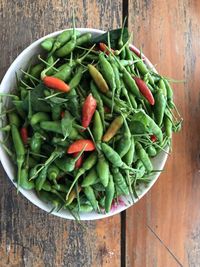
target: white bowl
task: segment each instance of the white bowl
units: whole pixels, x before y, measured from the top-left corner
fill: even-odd
[[[40,47],[40,43],[48,37],[54,37],[63,31],[57,31],[45,36],[34,42],[23,51],[15,60],[9,68],[4,77],[1,83],[0,92],[8,93],[14,89],[16,85],[16,80],[15,75],[16,71],[20,75],[19,69],[26,69],[30,60],[34,55],[39,54],[42,50]],[[125,204],[120,204],[107,214],[99,214],[95,212],[85,213],[80,213],[80,220],[93,220],[105,218],[119,213],[124,210],[133,205],[130,197],[122,197],[122,199]],[[14,184],[16,186],[16,182],[13,182],[15,167],[13,163],[8,155],[1,146],[0,148],[0,159],[3,166],[9,178]],[[19,191],[31,202],[38,207],[48,212],[52,209],[51,205],[45,203],[38,198],[36,194],[33,190],[29,191],[19,188]],[[165,164],[167,157],[167,153],[161,152],[152,160],[154,169],[158,170],[162,170]],[[160,173],[156,173],[152,177],[152,181],[147,185],[141,185],[138,192],[139,198],[134,201],[136,202],[146,194],[156,181],[158,178]],[[51,214],[67,219],[74,219],[72,215],[66,210],[61,210],[58,212],[54,212]],[[83,28],[77,29],[82,33],[90,32],[94,35],[99,35],[105,32],[100,30],[95,29]],[[149,66],[153,68],[153,66],[148,59],[144,56],[146,62]],[[0,132],[0,141],[3,136]]]

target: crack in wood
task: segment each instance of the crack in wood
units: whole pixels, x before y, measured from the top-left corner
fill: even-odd
[[[183,266],[177,258],[173,253],[165,244],[155,232],[147,223],[146,226],[150,231],[162,245],[162,246],[166,247],[165,248],[168,252],[174,259],[180,267],[184,267]]]

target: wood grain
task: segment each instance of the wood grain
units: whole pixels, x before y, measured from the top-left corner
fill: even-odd
[[[101,221],[87,222],[83,222],[83,227],[72,221],[69,221],[47,214],[31,204],[21,195],[16,195],[16,190],[8,179],[1,167],[0,192],[0,266],[19,267],[23,266],[30,267],[77,266],[120,266],[120,215],[109,218]],[[25,47],[35,40],[51,32],[69,27],[71,27],[72,8],[74,7],[77,27],[90,27],[104,29],[117,27],[121,22],[122,5],[121,1],[85,1],[69,1],[63,0],[33,1],[29,0],[23,1],[19,1],[0,0],[1,49],[4,52],[0,54],[0,79],[2,78],[10,64]]]
[[[143,51],[156,66],[157,70],[164,75],[179,80],[185,80],[185,83],[178,83],[174,84],[174,89],[175,101],[184,119],[184,125],[181,133],[174,135],[173,140],[173,151],[165,167],[165,172],[162,173],[158,181],[153,188],[142,201],[132,208],[127,211],[127,258],[128,266],[135,266],[139,267],[148,266],[200,266],[200,212],[199,208],[200,192],[200,174],[199,170],[200,164],[199,158],[200,144],[199,134],[200,130],[199,120],[200,116],[200,61],[198,60],[200,55],[200,32],[199,28],[200,20],[199,14],[200,10],[200,2],[187,0],[183,1],[175,0],[171,1],[133,1],[129,0],[129,28],[134,32],[134,44],[139,47],[142,46]]]

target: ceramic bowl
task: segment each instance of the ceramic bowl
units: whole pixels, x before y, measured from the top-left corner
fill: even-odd
[[[45,36],[34,42],[21,52],[21,54],[16,58],[7,71],[1,83],[0,90],[1,93],[7,93],[14,90],[12,89],[16,87],[16,83],[15,72],[20,76],[20,69],[26,69],[32,57],[42,52],[40,44],[43,40],[49,37],[54,37],[63,31],[57,31]],[[112,208],[110,212],[106,214],[99,214],[95,212],[85,213],[80,213],[80,220],[93,220],[105,218],[117,214],[133,205],[131,198],[126,196],[127,197],[121,197],[121,201],[119,201],[119,204]],[[16,184],[13,180],[15,171],[15,167],[11,159],[1,146],[0,149],[0,159],[3,166],[9,178],[16,187]],[[44,202],[39,199],[34,191],[29,191],[19,188],[19,190],[28,200],[39,208],[48,212],[52,209],[51,205]],[[147,185],[140,185],[137,192],[139,197],[135,202],[142,198],[150,189],[159,177],[160,173],[155,173],[155,175],[151,177],[151,182]],[[167,153],[161,152],[152,160],[154,169],[159,170],[163,169],[167,158]],[[53,212],[54,215],[67,219],[74,219],[70,213],[66,210],[63,209],[58,212]],[[77,29],[82,33],[89,32],[96,36],[105,32],[97,29],[82,28]],[[153,68],[151,62],[144,56],[146,62],[149,66]],[[2,139],[2,133],[0,133],[0,139]]]

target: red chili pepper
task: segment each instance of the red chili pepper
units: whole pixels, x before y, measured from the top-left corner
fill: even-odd
[[[82,126],[85,128],[87,128],[89,125],[91,121],[97,106],[97,104],[96,99],[91,95],[93,94],[89,94],[85,100],[85,101],[82,108]]]
[[[91,151],[95,150],[95,146],[93,142],[91,141],[93,140],[85,139],[79,139],[81,140],[77,140],[70,145],[67,151],[68,154],[72,154],[77,152],[81,152],[84,148],[84,151]]]
[[[106,113],[110,113],[111,111],[111,109],[109,107],[105,106],[104,107],[104,112]]]
[[[153,143],[157,141],[157,137],[155,135],[151,135],[150,138]]]
[[[64,92],[69,92],[70,90],[70,88],[68,84],[67,84],[63,81],[55,77],[51,76],[45,76],[43,79],[43,81],[46,86],[59,91]]]
[[[99,46],[100,50],[104,52],[108,55],[110,54],[110,52],[107,47],[105,43],[99,43]],[[114,54],[114,50],[112,49],[111,50]]]
[[[139,89],[142,94],[148,101],[152,106],[153,104],[154,106],[155,102],[154,98],[150,90],[147,86],[145,82],[141,79],[137,77],[133,77],[133,78],[135,81]]]
[[[76,162],[75,165],[75,169],[79,169],[82,165],[84,156],[83,153]],[[74,152],[73,157],[76,158],[79,154],[79,152],[75,153]]]
[[[22,140],[24,144],[27,144],[28,138],[28,132],[26,127],[22,127],[20,131],[20,133]]]
[[[60,115],[62,119],[65,115],[65,112],[63,110]]]
[[[135,47],[134,46],[130,46],[129,49],[136,54],[136,55],[144,60],[145,60],[144,56],[142,56],[140,51]]]

